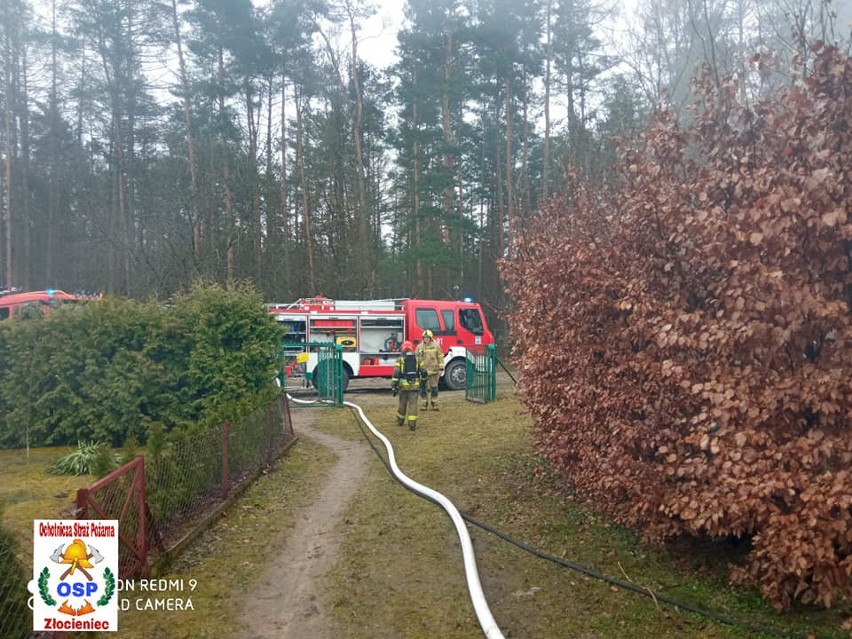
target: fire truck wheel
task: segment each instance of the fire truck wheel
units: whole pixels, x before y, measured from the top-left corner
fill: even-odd
[[[446,366],[442,380],[444,386],[449,390],[464,390],[466,386],[466,365],[464,359],[454,359]]]

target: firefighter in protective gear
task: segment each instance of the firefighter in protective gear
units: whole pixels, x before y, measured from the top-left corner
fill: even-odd
[[[444,355],[440,346],[435,340],[432,331],[427,329],[423,331],[421,343],[417,347],[417,353],[424,369],[426,370],[427,376],[425,382],[421,387],[421,394],[422,410],[427,410],[430,404],[433,410],[438,410],[438,381],[444,370]]]
[[[397,425],[403,426],[407,420],[410,431],[416,430],[418,411],[418,404],[417,397],[421,382],[426,377],[426,371],[422,366],[419,358],[415,352],[414,345],[409,341],[404,341],[401,346],[402,355],[395,363],[392,379],[392,390],[399,395],[399,400],[397,416]]]

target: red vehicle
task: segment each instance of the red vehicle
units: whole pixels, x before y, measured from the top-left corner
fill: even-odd
[[[92,295],[85,295],[74,293],[67,293],[61,290],[49,289],[43,291],[25,292],[13,288],[0,290],[0,321],[11,318],[24,319],[49,315],[52,308],[64,303],[73,303],[92,299]]]
[[[313,347],[302,348],[295,345],[310,343],[333,343],[341,346],[344,371],[344,390],[350,378],[392,378],[394,363],[400,355],[400,347],[403,341],[419,342],[425,328],[432,331],[445,356],[445,368],[441,384],[452,390],[464,389],[466,380],[465,356],[468,348],[493,344],[494,340],[479,304],[465,301],[425,300],[412,298],[358,301],[334,300],[319,296],[286,304],[268,304],[267,308],[277,321],[286,326],[285,355],[296,358],[297,366],[304,365],[304,372],[312,373],[318,362],[317,348]]]

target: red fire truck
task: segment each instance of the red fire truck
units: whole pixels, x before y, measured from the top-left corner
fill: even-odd
[[[0,320],[12,318],[24,319],[35,317],[48,316],[51,309],[65,303],[72,303],[91,300],[95,296],[91,294],[69,293],[60,290],[50,289],[39,291],[23,292],[15,288],[0,289]]]
[[[312,373],[318,362],[318,348],[310,346],[302,348],[301,344],[330,343],[341,346],[344,372],[343,388],[347,386],[350,378],[390,378],[403,341],[419,342],[425,328],[432,331],[445,356],[445,368],[441,385],[452,390],[464,389],[466,380],[465,356],[468,348],[482,347],[495,343],[479,304],[466,301],[427,300],[411,298],[358,301],[335,300],[319,296],[285,304],[268,304],[267,309],[286,329],[284,353],[297,361],[296,368],[303,366],[302,372]]]

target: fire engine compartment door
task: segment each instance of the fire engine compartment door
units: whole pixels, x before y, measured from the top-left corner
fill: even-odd
[[[359,324],[359,350],[363,357],[361,365],[393,365],[400,350],[401,345],[405,338],[404,316],[400,314],[377,315],[361,316]]]

